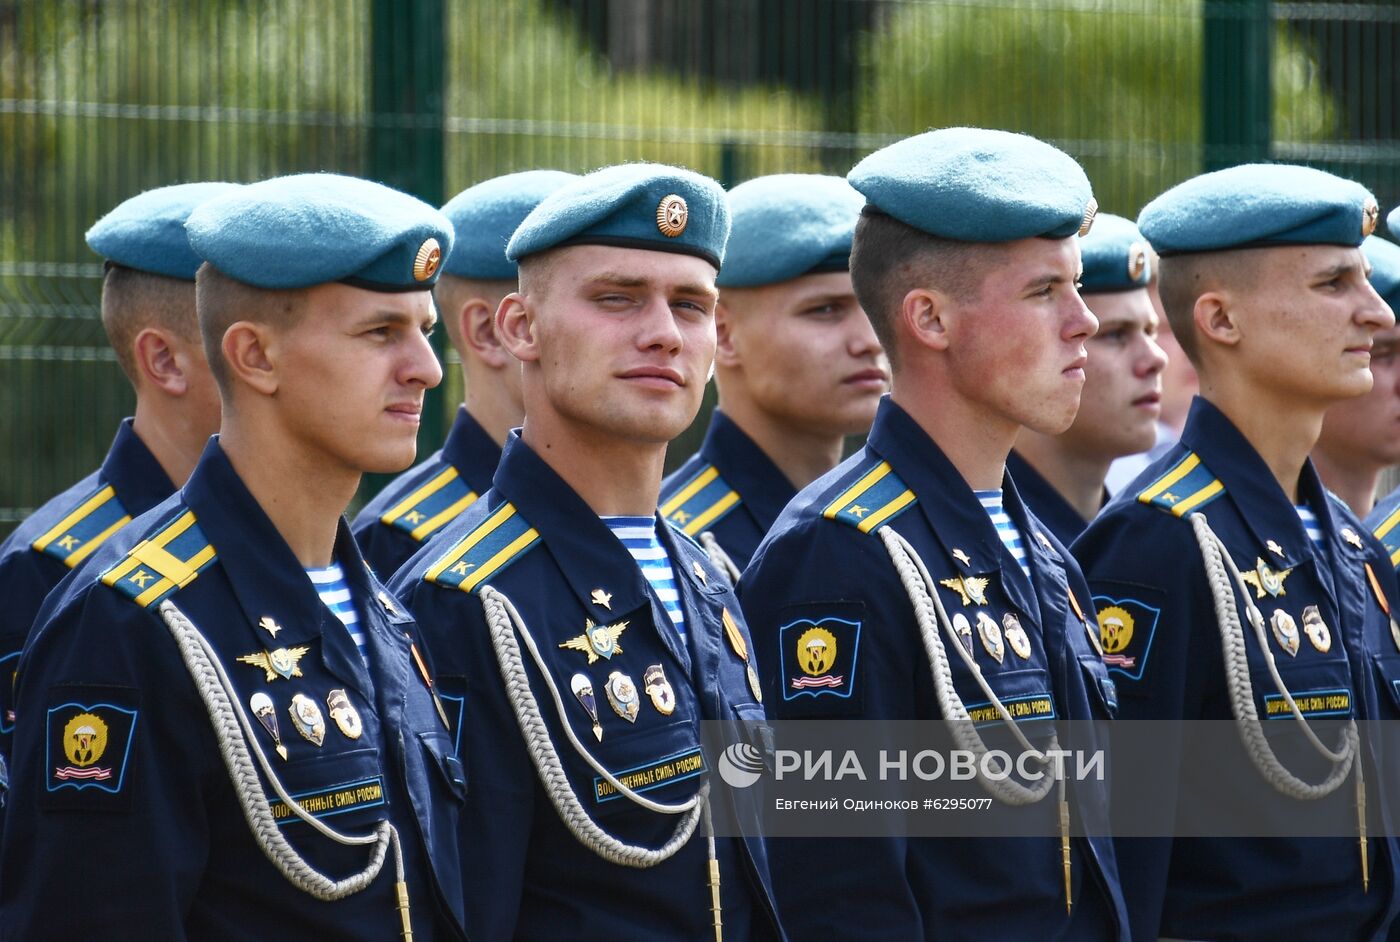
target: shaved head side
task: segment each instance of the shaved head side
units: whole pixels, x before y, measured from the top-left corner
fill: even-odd
[[[452,347],[465,359],[463,339],[457,314],[469,300],[480,298],[490,307],[493,313],[505,296],[517,290],[517,282],[513,280],[478,280],[443,274],[432,291],[438,311],[440,320],[446,330]]]
[[[856,227],[850,265],[853,289],[893,367],[899,365],[899,355],[895,330],[905,296],[917,287],[936,290],[958,301],[971,301],[978,297],[988,269],[998,257],[996,244],[971,243],[945,239],[924,232],[885,214],[865,212],[861,216]]]
[[[141,331],[149,327],[163,328],[186,342],[195,342],[200,335],[195,310],[195,286],[190,282],[137,270],[116,264],[109,264],[104,276],[101,301],[101,318],[104,329],[122,370],[132,384],[136,385],[138,373],[135,362],[134,341]]]
[[[1258,284],[1260,264],[1267,254],[1253,248],[1226,251],[1173,255],[1159,259],[1159,293],[1173,336],[1189,360],[1199,367],[1199,353],[1194,322],[1195,301],[1204,293],[1220,290],[1243,294],[1254,291]]]
[[[224,399],[228,402],[232,393],[231,376],[222,351],[223,337],[230,326],[240,321],[252,321],[268,324],[282,330],[296,325],[304,307],[307,289],[270,290],[253,287],[231,278],[206,262],[198,270],[196,278],[196,300],[199,329],[209,366]]]

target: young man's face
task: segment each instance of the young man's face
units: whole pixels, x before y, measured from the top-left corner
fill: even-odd
[[[666,444],[687,427],[697,415],[715,351],[715,267],[696,256],[661,251],[585,245],[556,250],[547,261],[545,271],[522,286],[530,337],[515,351],[522,360],[527,418],[548,409],[550,419],[602,439],[651,444]]]
[[[1075,288],[1081,269],[1079,240],[1029,238],[995,247],[996,264],[988,266],[978,296],[953,301],[948,336],[947,365],[958,393],[1004,419],[1046,434],[1059,434],[1069,427],[1079,407],[1087,356],[1085,344],[1098,325]]]
[[[341,284],[323,284],[308,290],[304,310],[292,326],[276,333],[279,411],[293,437],[313,455],[360,473],[393,473],[413,464],[425,390],[440,383],[443,373],[427,338],[436,319],[431,296],[426,290],[397,293],[374,292]]]
[[[1400,326],[1393,326],[1375,334],[1370,366],[1374,381],[1370,392],[1357,398],[1341,402],[1329,408],[1325,415],[1318,448],[1328,453],[1336,462],[1373,470],[1400,463]]]
[[[762,412],[784,426],[816,435],[839,436],[867,432],[889,380],[887,362],[869,321],[855,297],[848,271],[807,275],[774,285],[721,291],[721,314],[727,339],[721,354],[721,397],[727,393],[722,384],[731,377]]]
[[[1161,411],[1162,372],[1168,358],[1156,341],[1158,318],[1145,288],[1132,291],[1088,294],[1084,299],[1100,323],[1097,333],[1087,342],[1088,358],[1079,412],[1064,437],[1076,452],[1109,460],[1149,449],[1156,443],[1156,423]]]
[[[1394,316],[1367,281],[1368,264],[1360,248],[1311,245],[1254,250],[1257,260],[1249,291],[1236,291],[1232,297],[1239,333],[1235,360],[1254,382],[1308,403],[1325,405],[1362,395],[1372,388],[1371,347],[1375,334],[1394,325]]]

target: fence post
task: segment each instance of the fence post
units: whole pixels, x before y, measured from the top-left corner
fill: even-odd
[[[446,35],[445,0],[371,0],[369,83],[371,118],[367,147],[367,173],[370,178],[416,196],[437,207],[444,202],[444,118]],[[445,438],[447,422],[441,387],[426,394],[419,436],[419,459],[441,446]],[[446,331],[436,330],[432,342],[440,361],[444,360]],[[371,493],[378,490],[389,478],[373,475],[366,483]]]
[[[1203,169],[1207,171],[1270,158],[1272,134],[1271,68],[1273,26],[1271,0],[1206,0],[1203,9]]]

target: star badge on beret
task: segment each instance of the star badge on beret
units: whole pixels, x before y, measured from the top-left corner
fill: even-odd
[[[672,194],[663,198],[657,207],[656,220],[658,229],[661,233],[669,238],[679,237],[685,231],[688,220],[688,207],[685,200],[680,195]]]
[[[412,275],[416,281],[421,282],[430,279],[437,270],[441,262],[442,256],[440,244],[436,239],[430,237],[422,243],[414,259]]]
[[[1094,220],[1099,208],[1096,199],[1091,197],[1088,201],[1084,213],[1078,232],[1079,237],[1087,236],[1091,230]]]

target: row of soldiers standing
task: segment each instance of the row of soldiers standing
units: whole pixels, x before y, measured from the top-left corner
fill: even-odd
[[[1400,280],[1399,250],[1372,237],[1379,209],[1365,187],[1306,167],[1252,166],[1195,177],[1161,195],[1133,222],[1097,213],[1089,182],[1073,159],[1039,140],[997,131],[946,128],[889,145],[838,178],[777,175],[724,190],[684,169],[634,163],[579,176],[542,170],[483,182],[437,210],[374,183],[324,174],[160,189],[125,202],[91,229],[88,243],[107,259],[102,317],[139,402],[100,470],[37,511],[0,549],[0,666],[14,681],[0,686],[0,939],[107,938],[592,938],[629,931],[659,938],[1116,939],[1390,938],[1400,909],[1400,848],[1390,822],[1400,752],[1369,726],[1329,760],[1324,786],[1299,782],[1263,748],[1197,755],[1186,738],[1165,736],[1156,775],[1215,777],[1223,800],[1247,804],[1277,825],[1277,838],[1107,838],[1107,809],[1136,785],[1129,769],[1061,795],[1091,836],[994,839],[877,838],[763,839],[757,796],[711,782],[699,724],[717,723],[761,750],[764,719],[965,720],[970,703],[1037,700],[1058,720],[1229,719],[1258,744],[1258,716],[1281,697],[1299,731],[1326,716],[1373,720],[1400,716],[1400,633],[1391,532],[1400,516],[1386,501],[1366,527],[1326,489],[1309,459],[1329,408],[1370,390],[1373,340],[1396,326],[1385,299]],[[1144,450],[1162,409],[1153,287],[1202,384],[1182,433],[1099,513],[1110,454],[1075,449],[1073,432]],[[439,317],[463,363],[468,396],[442,449],[394,482],[349,527],[342,516],[362,476],[411,465],[424,392],[443,376],[425,336]],[[1369,838],[1288,838],[1302,806],[1345,811],[1370,788]],[[713,369],[720,401],[701,451],[662,483],[666,447],[694,418]],[[743,825],[739,838],[714,833],[711,804]],[[842,438],[869,430],[865,447],[841,462]]]

